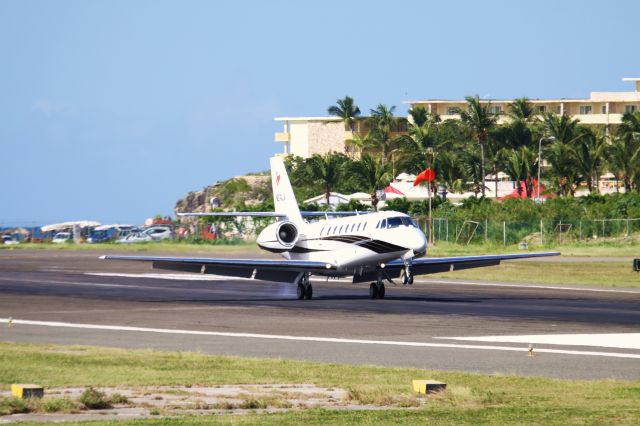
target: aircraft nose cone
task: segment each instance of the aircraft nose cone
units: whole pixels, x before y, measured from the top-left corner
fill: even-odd
[[[426,237],[422,231],[417,228],[412,239],[412,249],[416,255],[421,255],[426,253],[427,246],[427,242]]]

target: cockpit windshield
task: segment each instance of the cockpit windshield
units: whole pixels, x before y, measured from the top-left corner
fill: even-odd
[[[403,225],[406,226],[416,227],[417,229],[417,225],[410,217],[406,217],[402,216],[404,217],[393,217],[389,218],[386,220],[387,224],[386,228],[395,228]]]

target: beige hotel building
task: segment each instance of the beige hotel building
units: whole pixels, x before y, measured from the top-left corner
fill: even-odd
[[[344,141],[353,138],[353,133],[345,130],[342,119],[335,117],[278,117],[274,120],[282,124],[282,131],[275,133],[275,141],[283,144],[282,155],[294,155],[306,158],[316,154],[323,154],[329,152],[345,152]],[[530,99],[530,101],[539,112],[552,112],[558,114],[567,114],[584,124],[603,125],[609,128],[621,123],[622,113],[640,110],[640,78],[624,78],[623,80],[635,83],[635,90],[627,92],[591,92],[589,98],[581,99]],[[466,108],[466,100],[423,99],[403,102],[411,108],[421,106],[430,112],[439,114],[442,120],[461,118],[455,111]],[[505,114],[512,100],[485,99],[480,102],[489,103],[493,113],[500,114],[498,121],[502,122],[510,118]],[[367,120],[356,120],[355,132],[365,135],[369,130]],[[406,119],[399,122],[398,135],[406,130]]]

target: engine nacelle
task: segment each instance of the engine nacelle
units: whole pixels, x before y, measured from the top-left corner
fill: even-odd
[[[271,224],[264,229],[257,238],[257,243],[262,249],[273,252],[280,253],[286,252],[293,248],[297,242],[299,237],[299,232],[297,227],[294,223],[287,221],[283,221]]]
[[[298,239],[299,233],[297,227],[292,222],[284,221],[277,225],[276,233],[276,237],[278,241],[283,247],[290,248],[294,246]]]

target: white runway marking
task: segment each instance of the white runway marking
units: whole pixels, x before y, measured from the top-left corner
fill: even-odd
[[[452,284],[494,287],[504,287],[530,289],[545,289],[562,290],[580,292],[594,292],[636,294],[640,294],[640,290],[622,289],[605,289],[574,287],[567,287],[547,285],[537,285],[475,282],[471,281],[444,280],[428,279],[420,278],[422,279],[416,279],[415,283],[426,284],[442,284],[440,285]],[[151,278],[173,280],[210,281],[233,280],[252,280],[249,278],[236,277],[208,274],[186,274],[175,273],[171,274],[151,273],[114,273],[92,272],[86,272],[85,275],[112,277],[143,278]],[[330,278],[329,282],[351,283],[351,279],[345,278]],[[310,279],[314,282],[328,282],[324,276]]]
[[[623,349],[635,349],[640,350],[640,333],[606,333],[604,334],[574,334],[540,335],[498,336],[458,337],[442,337],[441,339],[484,342],[515,343],[534,344],[568,345],[571,346],[592,346]]]
[[[234,280],[248,280],[249,278],[223,276],[210,274],[171,274],[149,273],[141,273],[136,274],[132,273],[113,273],[91,272],[87,272],[86,275],[110,277],[144,278],[148,278],[172,280],[203,281],[217,281],[233,279]]]
[[[529,289],[551,289],[556,290],[579,291],[589,292],[612,293],[640,294],[640,290],[624,289],[592,288],[575,287],[565,286],[539,285],[516,284],[481,282],[449,280],[440,280],[433,279],[429,280],[423,280],[417,281],[422,283],[443,284],[457,284],[477,286],[498,287],[505,287]]]
[[[169,334],[245,338],[278,340],[287,341],[328,343],[372,345],[379,345],[407,347],[465,349],[488,350],[519,352],[526,352],[526,347],[516,347],[481,345],[453,344],[421,342],[374,340],[319,337],[241,333],[170,329],[152,328],[106,325],[84,324],[61,322],[39,321],[13,319],[13,325],[25,325],[99,330],[112,331],[135,332]],[[640,354],[633,354],[609,352],[581,351],[553,349],[537,349],[535,353],[545,353],[569,355],[597,356],[640,359]],[[0,318],[0,322],[7,323],[9,318]]]

